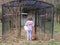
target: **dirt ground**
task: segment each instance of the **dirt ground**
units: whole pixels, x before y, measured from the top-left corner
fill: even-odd
[[[21,27],[21,36],[19,38],[18,34],[18,30],[16,30],[16,29],[12,31],[7,31],[9,32],[5,34],[6,41],[13,42],[17,42],[21,40],[26,40],[26,32],[23,27],[22,29]],[[36,36],[37,40],[42,40],[46,41],[51,39],[51,35],[47,30],[44,34],[43,30],[42,32],[41,29],[39,28],[38,28],[36,33]],[[40,29],[39,31],[38,29]]]
[[[56,42],[60,42],[60,32],[55,34],[54,35],[54,39]]]

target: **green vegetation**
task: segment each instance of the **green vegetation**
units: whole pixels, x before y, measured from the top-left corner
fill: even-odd
[[[54,22],[54,34],[58,33],[59,31],[60,33],[60,24],[56,22]]]
[[[55,10],[56,16],[55,14],[56,18],[56,20],[59,24],[60,22],[60,4],[58,0],[57,3],[55,5]]]

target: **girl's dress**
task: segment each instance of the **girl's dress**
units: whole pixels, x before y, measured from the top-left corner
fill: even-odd
[[[26,21],[25,25],[27,34],[27,40],[32,38],[32,30],[34,26],[34,22],[32,21]]]

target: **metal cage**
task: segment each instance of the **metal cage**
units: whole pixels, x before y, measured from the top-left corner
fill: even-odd
[[[2,31],[3,39],[6,39],[8,32],[10,32],[16,30],[17,32],[17,38],[18,36],[21,37],[22,33],[21,34],[22,28],[23,27],[25,22],[30,15],[34,15],[30,17],[34,18],[33,19],[35,24],[35,31],[36,35],[38,38],[39,39],[45,39],[45,37],[53,38],[54,22],[54,6],[53,5],[42,1],[32,0],[19,0],[21,1],[16,0],[14,1],[8,2],[2,5]],[[21,14],[23,13],[28,13],[26,14]],[[31,13],[30,14],[30,12],[31,12]],[[46,35],[47,35],[47,36],[46,37]]]

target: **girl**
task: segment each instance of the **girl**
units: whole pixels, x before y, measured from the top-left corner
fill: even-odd
[[[25,25],[28,29],[27,31],[26,29],[27,35],[27,40],[32,40],[32,30],[34,27],[34,23],[31,17],[29,18],[28,19],[25,24]]]

